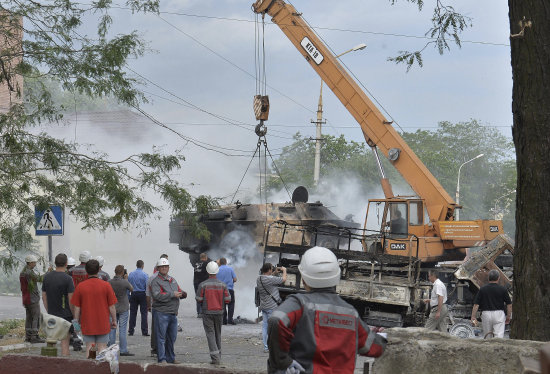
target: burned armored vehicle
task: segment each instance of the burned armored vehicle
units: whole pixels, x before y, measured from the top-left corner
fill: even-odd
[[[332,246],[329,241],[339,240],[331,233],[337,233],[343,230],[356,230],[360,225],[352,221],[350,216],[342,220],[320,202],[307,202],[309,197],[307,190],[303,187],[299,187],[294,190],[291,202],[259,204],[243,204],[239,203],[219,208],[199,217],[200,222],[204,224],[210,233],[210,240],[197,239],[191,233],[183,218],[174,218],[170,223],[170,243],[178,244],[180,250],[190,254],[190,259],[193,263],[201,252],[208,252],[212,258],[222,256],[232,260],[236,266],[235,261],[245,261],[254,258],[261,262],[263,249],[267,240],[271,242],[276,238],[283,238],[282,242],[289,243],[302,247],[310,247],[316,245]],[[268,228],[276,223],[284,223],[299,228],[290,231],[270,229]]]

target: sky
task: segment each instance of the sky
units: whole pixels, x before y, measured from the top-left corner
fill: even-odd
[[[433,46],[428,46],[423,54],[424,68],[413,67],[408,73],[404,65],[396,65],[386,59],[403,50],[418,50],[426,44],[426,39],[390,35],[423,36],[429,27],[432,14],[431,2],[426,2],[421,13],[415,5],[402,0],[393,6],[387,1],[337,1],[294,1],[294,6],[315,29],[335,53],[340,53],[360,43],[367,43],[366,49],[342,56],[342,61],[355,75],[404,131],[435,128],[439,121],[459,122],[475,119],[510,137],[511,119],[511,90],[512,86],[508,34],[507,5],[494,1],[481,2],[463,1],[455,8],[472,18],[472,27],[464,32],[462,48],[453,45],[442,57]],[[126,9],[113,12],[113,16],[122,14],[123,24],[114,22],[116,31],[127,32],[136,29],[150,42],[151,53],[131,63],[131,68],[141,76],[149,80],[146,90],[152,102],[142,108],[157,119],[188,136],[231,154],[237,154],[242,157],[230,157],[187,145],[188,163],[202,163],[202,172],[183,175],[193,180],[198,190],[203,190],[211,170],[219,168],[223,179],[233,179],[235,170],[244,170],[258,140],[251,127],[256,123],[252,108],[252,97],[256,93],[255,72],[255,17],[247,1],[178,1],[162,1],[160,15],[139,15],[131,17]],[[267,89],[271,105],[267,140],[272,153],[277,154],[283,146],[291,144],[291,138],[297,131],[310,138],[316,133],[311,121],[315,117],[321,80],[277,26],[267,23],[264,36]],[[344,134],[350,140],[363,141],[360,128],[334,95],[324,87],[324,133],[332,135]],[[173,135],[165,132],[162,138],[173,140]],[[189,103],[201,109],[189,108]],[[222,121],[220,115],[230,120]]]
[[[122,6],[111,11],[114,33],[128,33],[136,30],[148,44],[147,54],[128,63],[128,73],[147,83],[143,88],[150,101],[141,108],[158,121],[179,132],[183,137],[153,124],[135,127],[135,121],[122,118],[113,121],[113,129],[97,131],[85,117],[75,117],[65,129],[49,130],[109,153],[114,160],[139,151],[150,151],[153,145],[169,153],[181,148],[186,158],[183,168],[172,175],[194,195],[206,194],[231,199],[257,145],[252,99],[256,92],[255,69],[255,16],[251,9],[252,1],[232,0],[162,0],[159,14],[133,14]],[[462,34],[462,49],[451,43],[451,49],[441,56],[432,45],[424,50],[422,68],[415,66],[408,73],[405,67],[386,60],[402,50],[422,49],[428,40],[421,38],[430,27],[433,2],[426,1],[422,11],[408,1],[358,0],[339,1],[317,0],[297,0],[292,3],[337,55],[360,43],[367,43],[366,49],[344,55],[341,60],[353,73],[404,131],[436,128],[439,121],[459,122],[475,119],[509,137],[512,122],[511,103],[512,81],[508,40],[509,31],[507,3],[497,0],[452,2],[458,11],[472,18],[472,26]],[[267,90],[271,104],[267,138],[269,148],[276,157],[282,147],[292,144],[292,135],[298,132],[307,137],[315,137],[315,127],[310,123],[316,115],[321,80],[277,26],[270,24],[267,16],[264,37]],[[54,237],[55,250],[64,251],[76,257],[82,249],[106,257],[106,268],[110,273],[117,263],[123,263],[130,271],[138,257],[144,259],[148,271],[161,253],[168,253],[183,284],[190,284],[192,275],[189,262],[174,244],[168,244],[169,212],[163,210],[161,220],[151,220],[151,231],[142,237],[136,231],[113,233],[81,232],[76,221],[68,216],[65,237]],[[344,134],[348,140],[364,141],[360,128],[334,95],[325,89],[323,93],[325,125],[322,133],[333,135]],[[237,197],[242,200],[251,196],[258,186],[257,168],[246,175]],[[342,201],[324,201],[343,215]],[[250,288],[237,283],[237,293],[242,286],[247,298],[252,298]],[[343,197],[341,186],[333,187]],[[242,309],[237,302],[237,313]]]

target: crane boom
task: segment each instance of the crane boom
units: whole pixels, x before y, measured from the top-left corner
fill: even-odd
[[[383,204],[384,208],[379,234],[366,236],[363,242],[363,250],[392,255],[403,255],[414,256],[422,261],[431,262],[463,259],[466,253],[465,248],[484,245],[502,232],[502,221],[488,220],[455,221],[454,210],[459,207],[399,134],[352,77],[347,72],[328,48],[318,37],[293,6],[282,0],[257,0],[252,6],[254,12],[272,17],[273,23],[277,24],[283,32],[360,125],[367,144],[373,149],[381,175],[381,183],[386,199],[370,199],[365,222],[366,229],[369,216],[369,208]],[[410,198],[395,196],[380,164],[377,148],[381,151],[409,184],[419,198]],[[427,220],[423,216],[424,206],[427,213]]]
[[[425,200],[429,216],[432,221],[452,220],[453,215],[456,205],[454,201],[422,162],[404,141],[396,130],[342,66],[337,59],[317,36],[292,5],[288,4],[281,0],[258,0],[253,5],[254,12],[268,14],[310,64],[360,125],[366,141],[369,146],[378,148],[391,162],[409,184],[416,194]]]

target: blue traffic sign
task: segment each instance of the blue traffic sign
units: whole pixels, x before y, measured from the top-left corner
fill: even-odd
[[[39,236],[60,235],[64,235],[63,214],[63,208],[60,206],[50,206],[49,208],[43,211],[39,210],[35,207],[35,222],[36,224],[35,235]]]

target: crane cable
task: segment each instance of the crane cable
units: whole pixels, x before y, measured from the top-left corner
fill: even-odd
[[[263,143],[264,153],[264,167],[263,174],[265,175],[264,180],[264,195],[266,207],[268,203],[267,200],[268,180],[267,175],[267,154],[271,160],[276,172],[282,183],[290,199],[292,198],[287,185],[284,180],[267,145],[267,140],[264,134],[258,136],[258,140],[256,148],[235,192],[232,198],[230,203],[234,203],[233,202],[252,163],[257,153],[259,160],[259,167],[260,189],[260,203],[262,200],[262,179],[261,150]]]

